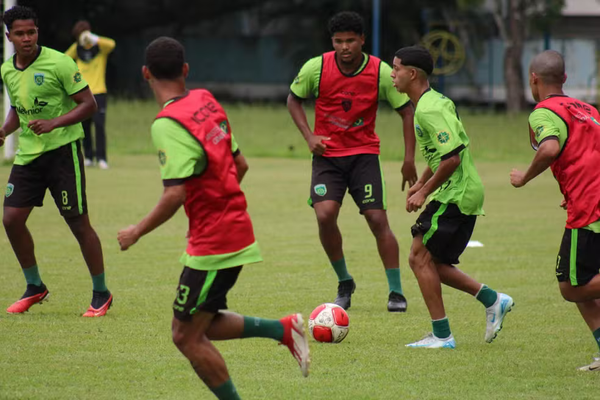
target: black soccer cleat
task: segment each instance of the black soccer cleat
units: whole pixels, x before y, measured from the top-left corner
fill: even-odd
[[[351,305],[351,296],[354,292],[356,288],[356,285],[353,279],[349,279],[351,280],[346,280],[339,282],[338,286],[338,290],[337,297],[333,303],[341,307],[345,310],[349,309]]]
[[[407,301],[405,297],[401,294],[392,291],[389,295],[387,308],[389,312],[406,312],[407,308]]]

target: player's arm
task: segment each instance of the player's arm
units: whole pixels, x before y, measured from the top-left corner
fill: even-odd
[[[98,46],[99,46],[101,50],[105,53],[109,53],[113,51],[116,46],[116,42],[112,39],[107,37],[98,36],[97,39]]]
[[[3,146],[6,137],[16,131],[20,127],[20,123],[18,115],[15,109],[11,106],[9,111],[4,122],[4,123],[0,129],[0,146]]]
[[[39,119],[30,121],[27,126],[35,133],[39,135],[40,134],[48,133],[57,128],[68,126],[81,122],[90,118],[93,116],[97,109],[97,105],[94,97],[88,86],[86,88],[70,96],[76,102],[77,106],[64,115],[48,120]]]
[[[231,141],[232,153],[237,173],[237,180],[239,184],[242,181],[249,168],[247,161],[239,148],[239,146],[232,132],[231,137]]]
[[[186,187],[184,183],[165,187],[162,195],[158,203],[148,215],[141,220],[138,224],[129,226],[118,233],[118,240],[122,251],[129,249],[127,248],[136,243],[141,237],[155,229],[170,219],[184,203],[186,198]]]
[[[399,93],[393,85],[391,77],[392,68],[386,63],[381,61],[379,76],[379,99],[387,101],[394,110],[401,116],[402,120],[404,144],[404,162],[401,170],[403,178],[402,185],[402,190],[404,190],[406,182],[411,188],[417,181],[418,177],[415,162],[415,150],[416,144],[414,124],[414,108],[408,96],[404,93]]]
[[[459,151],[449,157],[442,159],[436,171],[416,193],[408,199],[406,208],[408,212],[417,211],[424,203],[428,196],[448,181],[461,162]]]

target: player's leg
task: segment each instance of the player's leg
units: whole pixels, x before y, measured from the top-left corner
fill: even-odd
[[[35,255],[33,238],[26,225],[29,216],[34,206],[42,206],[46,187],[42,172],[44,168],[44,155],[27,166],[14,165],[10,175],[5,196],[3,215],[3,224],[8,238],[24,274],[27,286],[25,292],[21,298],[6,310],[10,313],[24,313],[33,305],[41,302],[48,297],[48,291],[41,279]]]
[[[402,290],[399,265],[399,248],[398,243],[389,225],[386,209],[386,194],[382,168],[378,155],[370,154],[354,155],[352,166],[349,172],[349,190],[360,211],[365,217],[372,233],[376,240],[379,254],[385,269],[389,289],[388,294],[388,311],[395,312],[401,312],[406,311],[407,303]]]
[[[445,312],[442,295],[440,278],[435,264],[431,254],[423,242],[423,236],[417,233],[413,239],[409,257],[409,264],[417,280],[432,321],[433,332],[421,340],[407,345],[409,347],[436,348],[455,348],[455,342],[451,332],[448,319]]]
[[[352,277],[348,272],[344,256],[341,233],[337,221],[342,202],[347,186],[342,165],[344,157],[334,159],[314,155],[312,165],[311,189],[309,203],[314,208],[318,225],[320,241],[338,278],[338,292],[335,303],[346,309],[351,306],[351,296],[356,286]]]
[[[81,154],[79,141],[75,141],[58,149],[50,168],[49,187],[56,205],[79,244],[84,259],[91,275],[93,289],[91,305],[83,315],[87,317],[104,316],[112,303],[113,297],[106,285],[103,255],[100,239],[91,225],[88,215],[85,180],[85,171]]]
[[[106,139],[105,126],[107,103],[107,94],[99,94],[95,96],[98,107],[97,112],[93,115],[93,119],[95,130],[95,141],[96,157],[98,161],[98,165],[100,169],[108,169],[106,146]]]
[[[577,303],[577,306],[583,318],[592,332],[595,341],[598,346],[599,351],[593,358],[592,364],[587,365],[579,368],[580,371],[596,371],[600,372],[600,300],[590,300]]]
[[[92,118],[91,118],[84,121],[82,121],[82,125],[84,132],[83,144],[85,157],[84,164],[87,168],[88,167],[93,165],[94,157],[93,144],[91,128],[92,130]]]
[[[558,280],[562,296],[568,301],[573,302],[585,302],[591,300],[600,299],[600,234],[586,229],[566,229],[561,244],[560,250],[557,259],[556,275]]]

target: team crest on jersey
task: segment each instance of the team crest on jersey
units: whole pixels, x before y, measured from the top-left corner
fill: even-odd
[[[540,136],[543,132],[545,128],[543,125],[536,127],[536,138],[539,138]]]
[[[224,133],[228,133],[228,128],[227,121],[222,121],[220,124],[220,128]]]
[[[361,118],[357,119],[352,126],[355,127],[363,126],[364,124],[364,120],[361,116]]]
[[[34,80],[37,85],[40,86],[44,83],[44,73],[35,73],[34,76]]]
[[[159,162],[161,166],[163,166],[165,165],[167,161],[167,157],[165,152],[163,150],[159,150],[158,153]]]
[[[441,131],[437,133],[437,139],[439,143],[444,144],[448,142],[450,138],[450,134],[449,133],[444,131]]]
[[[14,185],[12,183],[8,183],[6,189],[5,195],[7,198],[11,196],[14,191]]]
[[[423,137],[423,132],[419,125],[416,125],[415,127],[417,135],[420,137]]]
[[[343,98],[341,104],[344,111],[347,112],[352,108],[352,100],[347,98],[344,99]]]
[[[73,75],[73,79],[74,83],[80,83],[82,81],[82,77],[80,72],[78,71]]]
[[[320,196],[325,196],[327,192],[327,189],[325,184],[318,184],[314,186],[314,190],[317,195]]]

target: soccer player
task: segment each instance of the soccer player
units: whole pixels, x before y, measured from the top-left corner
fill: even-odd
[[[64,54],[37,44],[38,36],[37,16],[30,8],[15,6],[3,14],[3,21],[8,30],[7,36],[14,46],[17,53],[1,65],[2,79],[9,93],[11,108],[0,131],[0,146],[4,143],[5,137],[20,128],[19,146],[6,190],[3,221],[7,235],[25,276],[27,288],[22,298],[7,309],[7,313],[25,313],[32,305],[42,302],[48,295],[48,289],[41,279],[34,251],[34,241],[25,223],[34,207],[42,207],[45,191],[49,189],[60,212],[79,243],[83,257],[92,276],[93,288],[92,302],[83,317],[96,317],[105,315],[112,302],[113,298],[106,285],[101,242],[89,222],[85,186],[85,176],[79,141],[83,136],[83,130],[80,122],[90,117],[96,110],[96,103],[89,88],[72,59]]]
[[[158,114],[152,126],[152,139],[157,148],[164,188],[163,195],[154,209],[138,224],[119,231],[118,238],[122,250],[126,250],[140,238],[165,222],[183,205],[189,220],[189,236],[187,249],[180,260],[184,266],[173,308],[172,334],[175,345],[188,358],[197,374],[219,399],[239,399],[223,359],[211,341],[255,337],[272,338],[286,345],[299,364],[303,375],[308,376],[309,350],[301,314],[292,314],[280,320],[270,320],[245,316],[223,311],[227,308],[226,295],[235,284],[243,265],[263,261],[255,238],[245,198],[239,184],[249,166],[233,138],[225,111],[207,90],[186,90],[185,82],[190,67],[185,63],[183,46],[173,38],[159,37],[146,48],[146,61],[142,71],[162,109]]]
[[[565,300],[576,303],[580,313],[590,329],[600,350],[600,173],[600,116],[595,107],[563,94],[563,85],[566,80],[564,59],[560,53],[550,50],[539,54],[532,60],[529,70],[529,80],[532,96],[538,103],[529,118],[531,145],[537,153],[526,172],[513,169],[510,175],[511,184],[518,188],[523,186],[550,167],[564,197],[561,206],[567,210],[567,221],[556,264],[556,275],[561,293]],[[581,367],[580,371],[600,371],[600,351],[591,364]]]
[[[490,344],[501,329],[505,315],[513,306],[512,298],[479,283],[458,269],[459,257],[465,249],[473,231],[477,216],[483,214],[484,188],[470,156],[469,141],[454,104],[450,99],[430,88],[428,78],[434,68],[433,58],[424,47],[412,46],[398,50],[393,61],[392,79],[397,90],[408,94],[415,107],[415,132],[418,145],[428,165],[416,184],[408,190],[406,208],[408,212],[415,212],[421,208],[430,195],[430,201],[411,229],[413,240],[409,258],[409,264],[416,277],[432,320],[433,331],[421,340],[407,345],[409,347],[436,348],[456,348],[455,340],[451,332],[442,297],[441,288],[442,283],[472,295],[486,307],[487,321],[485,340]]]
[[[390,312],[406,312],[407,303],[401,286],[398,243],[389,225],[386,210],[386,194],[382,168],[379,159],[380,141],[375,131],[375,122],[379,100],[385,99],[402,116],[405,147],[402,190],[408,181],[410,187],[418,180],[414,162],[415,142],[413,131],[413,108],[408,97],[395,91],[390,78],[391,67],[376,57],[361,52],[365,40],[363,18],[355,12],[341,12],[330,18],[329,29],[334,50],[312,59],[305,63],[291,85],[287,103],[290,114],[307,143],[312,155],[312,174],[309,204],[313,207],[316,215],[321,243],[338,278],[338,291],[335,303],[345,309],[351,307],[351,296],[357,285],[348,271],[342,245],[342,237],[337,221],[344,196],[348,190],[366,220],[376,240],[379,253],[385,269],[389,287],[388,308]],[[314,133],[309,125],[301,102],[312,96],[316,97]]]
[[[91,119],[83,120],[84,138],[83,142],[85,161],[85,166],[92,166],[95,158],[100,169],[108,169],[106,149],[106,141],[105,126],[107,102],[107,90],[105,81],[106,67],[108,56],[115,48],[115,41],[110,38],[96,35],[91,32],[91,24],[87,21],[81,20],[74,25],[73,32],[76,42],[69,47],[65,53],[75,60],[84,78],[88,83],[98,105],[98,109]],[[92,121],[95,129],[94,135],[95,139],[93,142],[91,131]]]

